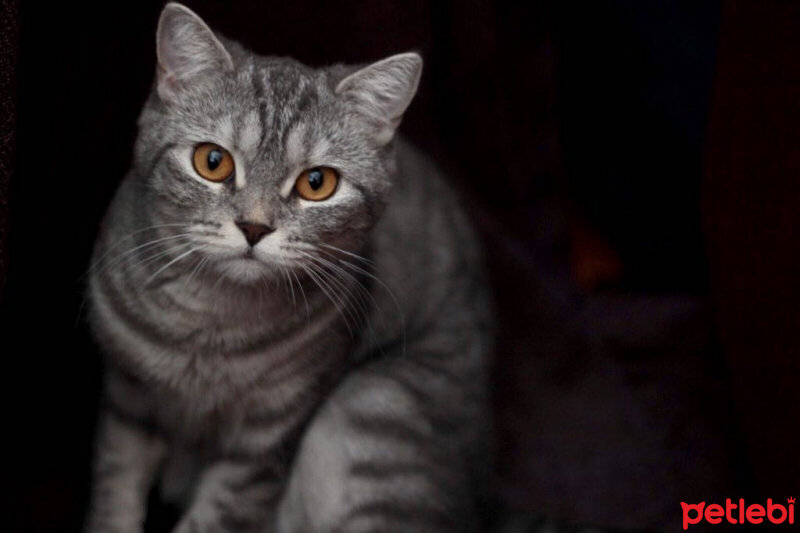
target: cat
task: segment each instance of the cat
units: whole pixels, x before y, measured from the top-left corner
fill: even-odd
[[[174,532],[249,532],[476,531],[489,464],[490,416],[488,407],[487,362],[492,347],[493,313],[479,243],[459,201],[434,165],[395,132],[417,89],[423,61],[417,53],[404,53],[364,66],[314,69],[289,58],[261,57],[212,31],[196,14],[178,3],[165,5],[157,27],[157,79],[140,115],[132,167],[119,187],[100,227],[88,279],[89,323],[103,357],[104,375],[86,531],[142,532],[149,489],[159,484],[162,497],[183,506]]]

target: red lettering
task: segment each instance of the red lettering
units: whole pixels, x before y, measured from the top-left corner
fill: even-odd
[[[771,523],[775,524],[779,524],[783,523],[786,519],[788,514],[786,509],[783,505],[777,504],[773,504],[773,499],[767,499],[767,517]],[[774,514],[776,510],[780,512],[780,518],[776,518]]]
[[[706,521],[712,524],[719,524],[721,521],[721,517],[724,516],[724,510],[720,505],[716,504],[711,504],[706,508],[705,513],[705,517]]]
[[[757,504],[753,504],[747,508],[746,513],[746,517],[748,521],[753,524],[759,524],[763,522],[763,518],[765,515],[765,510],[763,506]]]
[[[727,521],[731,524],[737,524],[736,520],[733,516],[733,512],[737,507],[737,505],[733,503],[731,499],[727,498],[726,501],[726,517]]]
[[[709,524],[720,524],[724,517],[729,524],[743,524],[747,522],[753,524],[761,524],[767,519],[773,524],[779,525],[787,522],[793,525],[795,521],[795,498],[788,498],[786,506],[775,502],[770,497],[766,501],[766,507],[756,503],[746,507],[744,498],[740,498],[737,505],[731,498],[726,498],[724,507],[719,504],[710,504],[706,507],[706,502],[691,504],[680,501],[683,513],[683,529],[687,530],[689,525],[696,525],[705,519]]]
[[[699,523],[703,517],[703,510],[705,506],[705,501],[698,504],[688,504],[684,502],[681,502],[681,506],[683,511],[683,529],[687,530],[690,524],[694,525]],[[689,516],[690,511],[695,511],[696,513],[695,517],[693,518]]]

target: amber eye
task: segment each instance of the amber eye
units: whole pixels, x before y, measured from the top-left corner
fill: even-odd
[[[304,199],[312,201],[321,201],[327,199],[335,192],[338,182],[338,175],[334,169],[327,167],[316,167],[302,172],[296,181],[295,188],[298,194]]]
[[[196,146],[193,157],[193,164],[196,171],[201,177],[214,182],[222,182],[232,176],[235,167],[233,158],[229,152],[223,148],[213,143],[204,143]]]

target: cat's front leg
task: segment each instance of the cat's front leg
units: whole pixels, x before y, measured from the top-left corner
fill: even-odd
[[[387,533],[464,533],[478,530],[478,523],[473,495],[477,454],[480,444],[479,434],[485,422],[481,409],[483,390],[469,373],[447,375],[427,363],[416,367],[413,355],[365,366],[351,374],[328,399],[312,420],[304,435],[279,506],[276,520],[278,533]]]
[[[229,413],[231,421],[229,426],[221,430],[220,454],[216,461],[208,465],[202,472],[188,509],[172,533],[243,533],[272,531],[270,526],[273,521],[277,498],[285,478],[288,458],[280,451],[286,449],[286,439],[296,432],[297,425],[303,421],[303,410],[299,408],[283,413],[275,412],[257,395],[242,403],[249,406],[239,415]]]
[[[141,533],[145,517],[147,494],[158,466],[163,458],[166,447],[161,439],[136,423],[121,417],[111,410],[105,410],[101,415],[93,468],[93,479],[90,505],[85,530],[89,533]]]
[[[243,533],[271,531],[265,526],[271,522],[282,475],[278,474],[279,469],[266,458],[259,461],[250,458],[231,458],[215,463],[204,471],[189,508],[172,533]]]

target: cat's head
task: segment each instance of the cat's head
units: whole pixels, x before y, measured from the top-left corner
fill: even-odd
[[[157,76],[152,93],[140,117],[135,154],[135,173],[145,186],[148,224],[186,224],[197,257],[207,258],[208,266],[235,280],[248,283],[296,266],[310,250],[357,250],[383,210],[394,169],[392,137],[417,88],[423,60],[415,53],[400,54],[362,68],[334,67],[315,70],[291,59],[255,56],[237,44],[216,36],[196,14],[179,4],[170,3],[162,11],[157,34]]]

